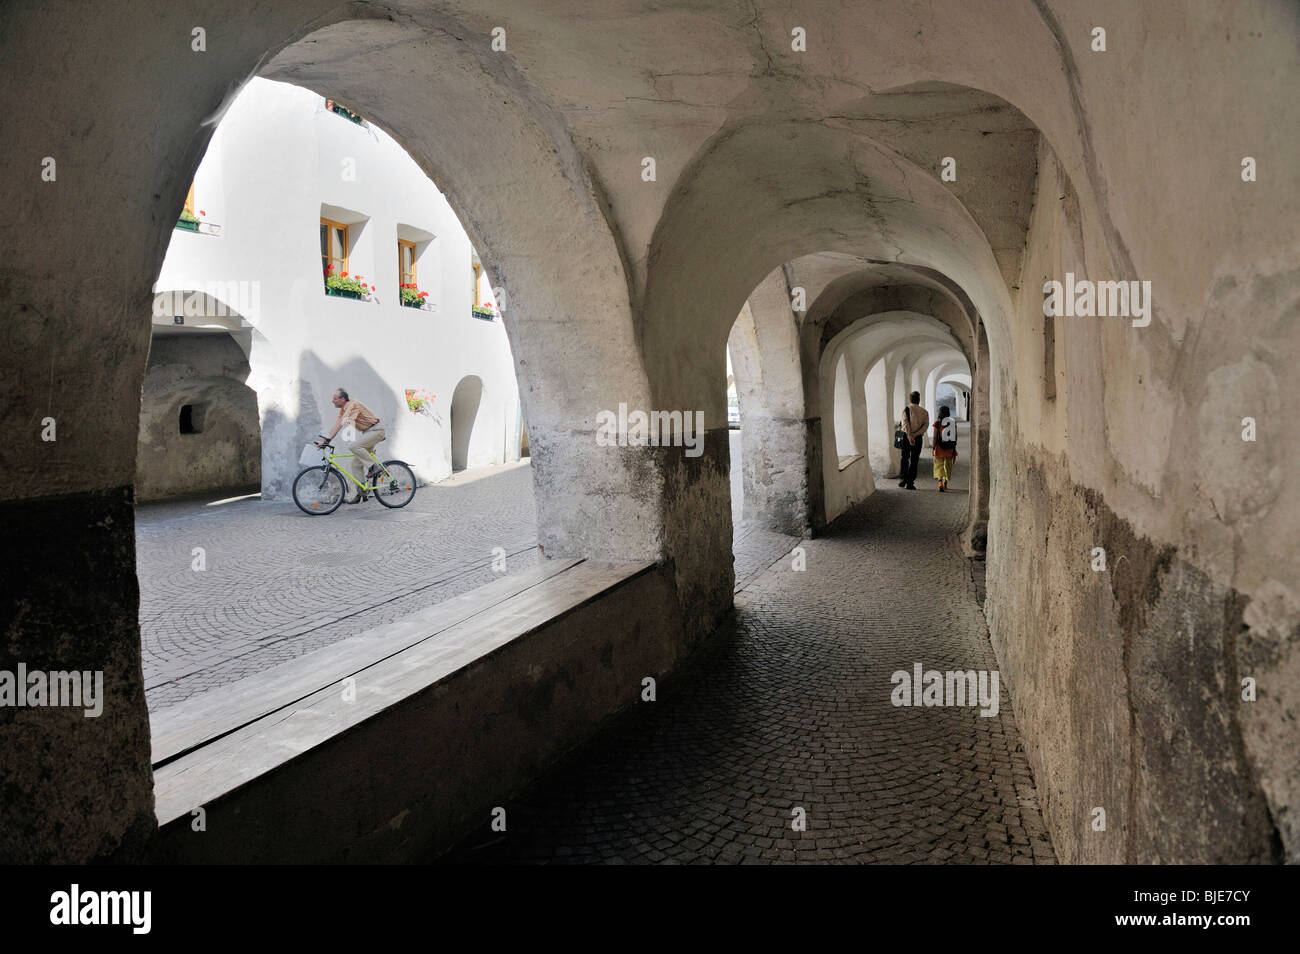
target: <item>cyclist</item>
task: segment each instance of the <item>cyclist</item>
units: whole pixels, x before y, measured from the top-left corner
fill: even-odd
[[[351,427],[351,432],[346,433],[342,446],[354,456],[348,462],[349,471],[361,483],[368,483],[368,477],[376,475],[377,467],[371,464],[369,472],[363,471],[363,463],[369,460],[369,451],[386,438],[386,430],[379,426],[379,418],[360,402],[350,398],[346,389],[338,388],[330,401],[340,412],[329,434],[314,443],[319,447],[331,442],[336,434],[345,427]],[[346,489],[352,497],[346,503],[357,504],[366,498],[360,491],[353,492],[355,486],[345,481]]]

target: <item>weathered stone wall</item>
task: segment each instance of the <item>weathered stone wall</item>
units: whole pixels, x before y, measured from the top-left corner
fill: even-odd
[[[1251,705],[1267,707],[1266,719],[1286,718],[1276,705],[1242,702],[1240,676],[1255,675],[1270,694],[1287,674],[1276,669],[1275,648],[1252,636],[1241,620],[1245,600],[1180,557],[1178,548],[1142,537],[1097,494],[1070,481],[1067,462],[1018,448],[1002,459],[995,473],[996,499],[1007,506],[990,541],[990,597],[986,604],[994,645],[1014,698],[1058,856],[1071,863],[1246,863],[1281,858],[1281,842],[1246,737]],[[1106,549],[1106,570],[1092,570],[1093,546]],[[1105,809],[1105,831],[1093,830],[1095,808]]]
[[[260,486],[261,447],[257,395],[245,383],[249,369],[244,353],[228,333],[158,336],[153,339],[142,394],[136,485],[136,500],[145,501],[203,491],[227,489],[253,490]],[[192,416],[197,433],[181,433],[180,412],[185,404],[197,407]]]
[[[89,717],[83,708],[46,706],[37,708],[0,707],[0,863],[61,863],[73,859],[131,860],[139,857],[155,827],[149,732],[146,711],[136,618],[139,590],[135,572],[134,510],[130,486],[97,492],[51,496],[23,502],[0,501],[0,523],[16,544],[0,548],[0,630],[4,649],[0,667],[13,672],[20,661],[30,671],[103,671],[102,711]]]
[[[1042,147],[1039,192],[1011,334],[1013,355],[993,355],[1000,374],[995,396],[986,610],[996,651],[1005,670],[1058,853],[1064,861],[1226,863],[1300,858],[1300,831],[1294,814],[1300,777],[1295,715],[1300,709],[1300,633],[1281,582],[1294,553],[1260,575],[1249,572],[1251,550],[1275,548],[1283,538],[1263,529],[1271,511],[1281,530],[1295,515],[1277,494],[1277,446],[1241,441],[1241,417],[1255,408],[1276,408],[1274,373],[1256,348],[1295,349],[1294,336],[1284,344],[1282,318],[1300,290],[1295,272],[1239,288],[1237,280],[1197,276],[1207,295],[1174,363],[1164,363],[1176,283],[1152,267],[1156,316],[1147,328],[1121,318],[1055,318],[1051,335],[1044,332],[1042,281],[1072,270],[1079,279],[1119,278],[1101,228],[1094,228],[1050,148]],[[1244,677],[1256,680],[1259,701],[1242,701]],[[1230,315],[1215,298],[1227,294],[1242,311]],[[1106,831],[1093,830],[1096,808],[1105,809]],[[1255,328],[1245,342],[1235,334],[1250,322]],[[1096,569],[1097,549],[1105,550],[1105,569]],[[1235,580],[1258,587],[1251,596]]]
[[[728,344],[742,417],[741,439],[742,443],[743,519],[778,533],[801,535],[809,530],[809,467],[807,459],[808,423],[805,417],[795,317],[790,308],[789,290],[781,269],[775,269],[754,289],[729,332]]]

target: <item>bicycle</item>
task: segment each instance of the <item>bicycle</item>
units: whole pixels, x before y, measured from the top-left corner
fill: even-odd
[[[335,454],[333,443],[325,443],[322,448],[323,461],[320,465],[305,468],[298,473],[293,484],[293,497],[297,506],[309,515],[327,515],[335,511],[344,501],[346,494],[345,478],[356,484],[363,503],[371,493],[383,506],[393,509],[404,507],[413,499],[416,488],[416,479],[409,465],[399,460],[379,461],[372,449],[368,453],[373,463],[366,474],[367,482],[363,483],[336,463],[340,460],[356,456],[352,454]]]

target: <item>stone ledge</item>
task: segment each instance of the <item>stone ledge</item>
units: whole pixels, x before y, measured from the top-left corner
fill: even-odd
[[[553,560],[499,580],[390,623],[372,629],[237,682],[217,688],[151,714],[152,762],[155,772],[181,756],[288,707],[299,704],[318,691],[355,676],[387,658],[456,627],[543,582],[580,564],[581,560]],[[171,820],[160,815],[160,822]]]
[[[215,716],[219,700],[198,698],[155,739],[155,797],[160,828],[152,856],[158,861],[221,862],[408,860],[444,850],[568,749],[588,738],[606,717],[639,699],[642,678],[669,670],[684,648],[674,595],[664,573],[648,563],[614,565],[571,561],[513,594],[503,580],[432,609],[465,617],[433,632],[409,618],[321,651],[314,685],[303,659],[262,675],[260,692],[247,692],[240,708],[204,727],[204,711]],[[204,807],[206,831],[191,831],[192,810]],[[355,677],[355,701],[345,701],[341,680]],[[285,680],[277,695],[271,681]]]

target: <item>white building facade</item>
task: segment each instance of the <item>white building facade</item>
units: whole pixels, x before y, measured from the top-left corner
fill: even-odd
[[[335,388],[344,388],[379,416],[388,436],[376,453],[409,462],[422,482],[442,480],[456,470],[518,460],[524,436],[513,358],[493,293],[467,235],[443,195],[404,150],[386,133],[309,90],[254,78],[233,102],[212,138],[155,287],[153,348],[142,408],[138,487],[142,499],[258,482],[264,499],[288,499],[304,443],[327,431],[338,413],[329,403]],[[229,406],[232,376],[255,393],[260,448],[251,447],[250,422]],[[419,308],[402,304],[403,285],[409,297],[423,293]],[[336,284],[354,289],[325,287],[328,264]],[[227,465],[243,456],[244,469]],[[241,365],[232,337],[247,361]]]

